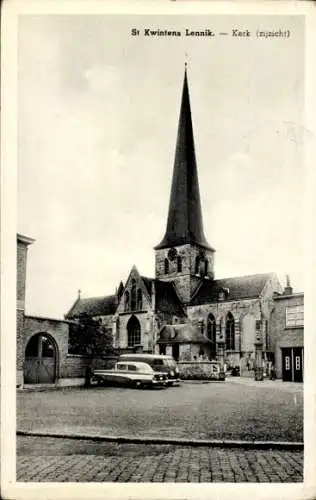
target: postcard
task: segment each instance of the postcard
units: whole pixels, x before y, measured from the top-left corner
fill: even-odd
[[[14,2],[6,2],[3,9],[2,150],[2,443],[2,498],[187,498],[245,496],[252,498],[312,498],[315,494],[312,457],[315,441],[313,353],[316,347],[313,329],[315,196],[314,151],[314,65],[312,59],[315,15],[309,3],[147,2]]]

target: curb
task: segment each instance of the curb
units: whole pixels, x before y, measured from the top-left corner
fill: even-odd
[[[83,384],[81,385],[60,386],[44,387],[28,387],[18,388],[16,389],[17,393],[21,393],[40,392],[50,392],[66,390],[81,389],[86,389],[86,388]]]
[[[66,433],[62,433],[42,431],[31,431],[17,430],[16,435],[21,436],[44,437],[70,439],[79,440],[88,440],[102,442],[114,442],[119,443],[165,445],[190,446],[198,447],[203,446],[226,448],[262,449],[304,450],[304,442],[269,441],[260,441],[255,440],[251,441],[235,440],[211,440],[189,439],[182,438],[178,439],[166,438],[123,436],[92,435],[86,434]]]

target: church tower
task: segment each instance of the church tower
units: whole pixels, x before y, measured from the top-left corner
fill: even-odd
[[[184,80],[178,130],[173,175],[166,231],[163,239],[155,248],[155,264],[156,278],[165,281],[174,281],[178,294],[184,303],[189,303],[192,294],[202,279],[214,279],[214,255],[215,251],[208,243],[204,234],[201,204],[197,171],[192,122],[186,66],[185,68]]]

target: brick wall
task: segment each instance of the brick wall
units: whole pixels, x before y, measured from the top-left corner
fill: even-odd
[[[26,277],[27,253],[27,245],[19,241],[17,243],[17,300],[23,302],[24,306],[25,299]]]
[[[17,309],[16,314],[16,318],[17,322],[16,327],[16,335],[17,339],[16,356],[17,386],[21,386],[23,383],[23,372],[24,354],[23,345],[24,314],[24,310]]]
[[[23,341],[24,316],[25,302],[26,277],[27,255],[27,244],[17,240],[17,272],[16,277],[17,281],[16,285],[17,293],[16,301],[17,299],[16,324],[16,354],[17,386],[21,386],[23,383],[23,362],[24,358]]]
[[[40,333],[44,333],[50,335],[56,343],[57,347],[57,378],[61,378],[65,376],[64,373],[68,351],[68,347],[69,325],[67,321],[36,317],[30,316],[25,316],[24,324],[23,347],[23,354],[28,342],[33,335]]]
[[[97,366],[104,367],[106,362],[105,362],[104,358],[97,358],[92,361],[88,356],[68,354],[69,323],[65,321],[29,316],[25,316],[24,327],[24,332],[22,344],[23,345],[22,356],[20,363],[21,368],[23,368],[21,360],[23,360],[26,346],[32,336],[41,333],[47,334],[53,338],[57,346],[57,380],[61,381],[64,379],[84,379],[86,367],[91,364]]]
[[[276,374],[278,378],[282,378],[282,353],[281,351],[282,347],[304,347],[304,327],[287,327],[286,322],[286,308],[293,306],[304,306],[304,294],[292,294],[294,295],[276,297],[274,301],[274,309],[271,315],[272,346],[275,353],[275,364]]]

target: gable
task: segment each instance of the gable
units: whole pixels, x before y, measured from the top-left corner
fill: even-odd
[[[133,266],[125,285],[120,298],[117,310],[117,313],[121,313],[134,311],[141,310],[146,310],[151,309],[151,282],[150,278],[141,277],[136,267],[137,266]],[[139,307],[139,301],[138,299],[141,295],[141,307]],[[127,300],[129,301],[129,305],[127,305]]]

